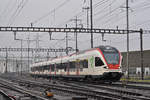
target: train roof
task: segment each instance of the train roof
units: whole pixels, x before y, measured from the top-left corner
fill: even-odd
[[[119,51],[114,47],[110,46],[100,46],[98,47],[103,53],[107,52],[108,53],[112,53],[113,52],[114,53]]]
[[[95,50],[97,48],[98,48],[103,52],[118,52],[118,50],[114,47],[108,45],[106,46],[100,45],[102,46],[99,46],[86,50],[81,51],[77,53],[72,54],[72,55],[77,54],[77,55],[80,54],[84,53],[88,51]]]

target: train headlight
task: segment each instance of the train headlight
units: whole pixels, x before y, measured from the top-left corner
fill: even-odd
[[[102,67],[106,69],[107,69],[107,66]]]

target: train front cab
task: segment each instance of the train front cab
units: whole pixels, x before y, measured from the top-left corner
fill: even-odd
[[[103,75],[98,79],[108,82],[114,82],[119,81],[123,74],[122,75],[121,65],[121,61],[122,57],[120,53],[117,49],[112,47],[107,46],[105,47],[98,48],[98,50],[101,54],[103,57],[102,57],[106,66],[104,67],[102,68],[104,68],[104,72]]]

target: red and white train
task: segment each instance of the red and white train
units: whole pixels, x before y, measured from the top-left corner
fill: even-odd
[[[121,54],[116,48],[109,46],[100,46],[95,48],[94,48],[73,54],[68,56],[52,59],[53,60],[43,62],[35,63],[31,66],[31,75],[38,76],[40,76],[52,78],[52,77],[59,78],[69,79],[80,80],[93,80],[107,82],[114,82],[119,81],[122,75],[123,75],[122,72],[121,66],[122,58]]]

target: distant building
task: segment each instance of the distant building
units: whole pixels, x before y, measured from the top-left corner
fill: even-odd
[[[6,68],[5,65],[5,61],[1,60],[0,61],[0,73],[4,73]]]
[[[141,74],[141,60],[140,51],[133,51],[129,52],[129,74],[132,75],[140,76]],[[143,55],[143,60],[144,74],[147,75],[145,76],[150,75],[150,50],[144,50]],[[127,58],[126,57],[127,53],[126,52],[122,52],[123,58],[122,67],[124,72],[127,73],[126,71],[127,69],[126,65],[127,63],[126,62]]]

